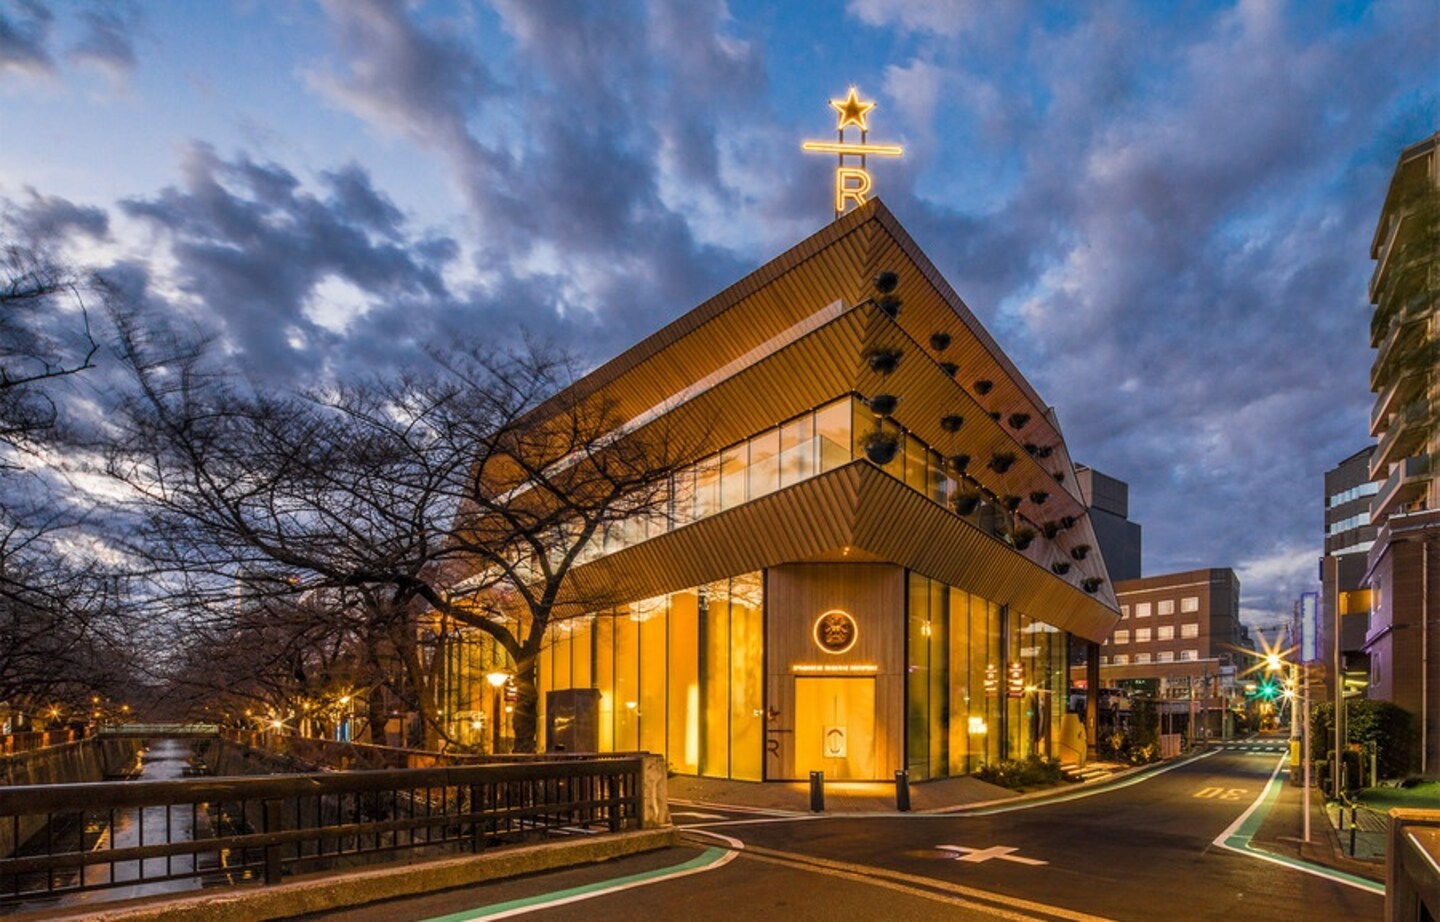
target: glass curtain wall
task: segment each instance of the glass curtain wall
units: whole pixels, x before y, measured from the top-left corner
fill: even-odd
[[[601,751],[641,750],[664,754],[673,772],[761,781],[763,756],[763,591],[760,573],[752,573],[638,602],[611,611],[555,625],[540,660],[540,695],[552,690],[589,687],[599,689],[599,743]]]
[[[912,781],[972,773],[978,766],[1004,758],[1023,758],[1033,755],[1057,757],[1068,686],[1066,634],[1056,627],[1021,612],[1008,612],[992,601],[913,573],[908,577],[906,763]],[[1019,682],[1009,681],[1016,663]]]
[[[1001,757],[1003,738],[1004,689],[998,678],[1003,676],[1002,643],[1002,608],[997,603],[911,572],[908,582],[907,655],[907,767],[913,781],[965,774]]]

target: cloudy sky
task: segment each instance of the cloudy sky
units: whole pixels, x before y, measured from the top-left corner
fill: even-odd
[[[830,161],[801,155],[798,142],[834,130],[828,101],[853,85],[875,102],[871,138],[905,144],[905,159],[872,164],[878,192],[1057,411],[1075,457],[1131,484],[1131,516],[1145,527],[1145,572],[1228,565],[1240,572],[1247,618],[1268,625],[1315,581],[1321,536],[1322,473],[1367,441],[1369,239],[1399,149],[1440,128],[1440,0],[1042,3],[983,0],[549,2],[545,0],[233,0],[130,2],[0,0],[0,205],[7,234],[103,269],[139,301],[218,328],[246,371],[281,384],[405,366],[435,339],[477,343],[533,330],[603,361],[829,221]]]

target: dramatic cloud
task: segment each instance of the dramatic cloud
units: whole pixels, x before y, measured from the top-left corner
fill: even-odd
[[[49,73],[55,67],[48,46],[55,17],[41,0],[3,0],[0,4],[0,74],[7,70],[13,70],[24,74],[37,75]]]
[[[877,191],[1058,412],[1076,457],[1131,483],[1132,516],[1146,527],[1147,572],[1230,565],[1242,574],[1247,613],[1263,621],[1313,585],[1321,535],[1321,474],[1368,440],[1368,241],[1398,150],[1437,129],[1435,0],[1392,0],[1362,5],[1241,0],[1169,5],[850,0],[842,19],[832,7],[631,0],[425,4],[386,0],[325,0],[314,5],[208,4],[182,24],[145,9],[162,98],[96,102],[94,135],[77,143],[73,124],[30,107],[22,117],[38,128],[0,150],[0,188],[11,233],[103,249],[107,279],[145,309],[180,313],[218,331],[238,362],[271,380],[300,383],[420,362],[426,342],[488,346],[529,331],[575,347],[599,362],[656,329],[819,227],[829,213],[829,164],[797,150],[829,124],[825,100],[853,82],[882,104],[881,137],[904,140],[906,158],[876,167]],[[46,6],[26,0],[0,0],[0,78],[38,75],[73,92],[57,62],[83,61],[119,75],[135,69],[135,5]],[[185,48],[231,36],[246,57],[221,54],[204,70],[160,71]],[[96,166],[97,137],[132,159]],[[83,93],[69,92],[65,116],[84,126]],[[74,176],[105,177],[79,193],[64,184]]]

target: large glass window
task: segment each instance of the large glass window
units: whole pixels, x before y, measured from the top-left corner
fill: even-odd
[[[779,489],[780,471],[780,430],[772,429],[751,439],[749,443],[748,500],[753,500]]]
[[[780,459],[779,463],[780,485],[784,487],[807,479],[816,473],[816,454],[815,419],[813,415],[807,414],[781,426],[779,434],[780,442]]]

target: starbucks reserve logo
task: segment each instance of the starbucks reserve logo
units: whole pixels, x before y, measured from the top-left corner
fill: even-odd
[[[850,650],[855,644],[858,633],[856,622],[850,614],[840,610],[832,610],[824,613],[816,620],[813,631],[815,642],[824,652],[832,654],[841,654]]]

